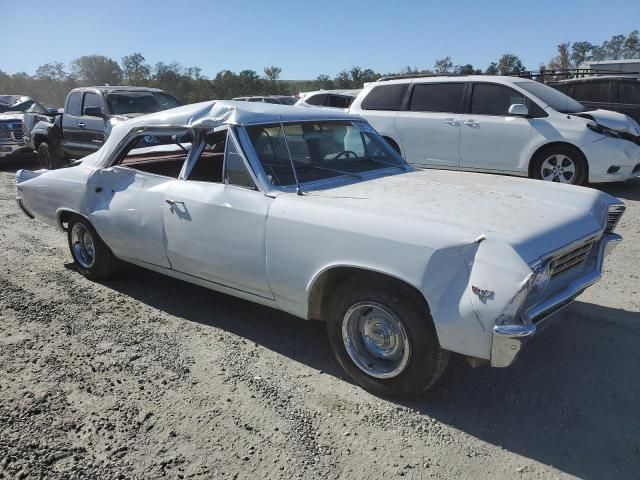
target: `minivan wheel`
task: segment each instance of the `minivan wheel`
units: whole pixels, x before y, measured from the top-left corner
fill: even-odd
[[[534,159],[532,167],[532,173],[533,177],[540,180],[566,184],[583,185],[587,183],[587,167],[583,155],[573,148],[562,146],[547,148],[538,153]]]
[[[408,288],[396,281],[367,276],[355,275],[344,281],[337,289],[330,302],[327,327],[330,344],[338,361],[351,378],[366,390],[374,394],[391,397],[412,397],[420,394],[435,384],[445,370],[449,359],[449,353],[440,347],[433,322],[424,302]]]
[[[117,260],[107,246],[100,238],[97,233],[89,223],[83,217],[76,216],[69,222],[67,230],[69,247],[77,269],[84,276],[92,280],[106,279],[116,271],[117,264]]]

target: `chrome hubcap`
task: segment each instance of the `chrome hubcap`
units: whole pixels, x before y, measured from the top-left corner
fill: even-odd
[[[75,223],[72,228],[71,234],[72,244],[72,248],[75,260],[84,268],[90,268],[94,265],[95,257],[94,243],[90,232],[82,223]]]
[[[410,356],[410,345],[407,333],[400,319],[392,312],[383,305],[372,302],[362,302],[354,305],[347,310],[343,319],[342,326],[343,341],[347,352],[353,362],[365,373],[376,378],[391,378],[400,374],[407,366]]]
[[[563,154],[556,154],[551,156],[550,156],[543,161],[541,168],[541,176],[542,180],[563,183],[573,183],[576,175],[576,169],[574,161],[569,157]]]

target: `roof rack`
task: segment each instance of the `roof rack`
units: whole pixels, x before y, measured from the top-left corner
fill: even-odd
[[[610,75],[622,76],[639,75],[640,72],[622,72],[618,70],[612,70],[588,68],[584,69],[577,68],[575,69],[547,69],[535,71],[527,71],[513,76],[535,80],[542,82],[563,80],[584,78],[597,76]]]
[[[443,73],[439,74],[406,74],[392,75],[384,76],[375,81],[379,82],[391,80],[407,79],[412,78],[441,77],[451,77],[470,76],[467,74]]]

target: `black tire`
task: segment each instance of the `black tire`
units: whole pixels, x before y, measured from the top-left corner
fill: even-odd
[[[101,239],[95,230],[88,221],[83,218],[75,215],[69,222],[67,230],[69,247],[76,267],[79,272],[86,277],[92,280],[99,280],[108,278],[117,271],[118,262],[109,248]],[[78,239],[78,232],[85,233],[90,236],[91,242],[93,246],[92,251],[93,253],[91,262],[87,261],[87,249],[82,246]]]
[[[61,159],[56,155],[55,150],[51,148],[47,142],[43,142],[38,146],[37,155],[37,159],[40,167],[52,170],[57,168],[61,166]]]
[[[542,150],[536,154],[532,160],[530,175],[533,178],[540,180],[545,180],[543,172],[543,165],[547,159],[556,156],[561,156],[566,157],[569,161],[573,163],[575,172],[572,178],[567,183],[575,185],[586,185],[588,182],[588,166],[583,154],[577,149],[570,146],[560,145],[556,145]],[[567,175],[567,172],[559,172],[555,177],[550,169],[544,169],[544,170],[555,179],[551,181],[558,181],[561,175]]]
[[[336,290],[330,302],[327,323],[327,328],[330,344],[340,364],[353,380],[366,390],[374,394],[387,397],[416,397],[434,385],[445,371],[450,354],[440,347],[432,319],[425,302],[419,295],[398,281],[367,275],[355,275],[346,279]],[[396,374],[387,378],[380,378],[369,374],[354,361],[348,351],[343,336],[343,324],[349,324],[345,317],[348,312],[367,302],[373,302],[384,307],[402,323],[409,345],[409,354],[407,364]]]

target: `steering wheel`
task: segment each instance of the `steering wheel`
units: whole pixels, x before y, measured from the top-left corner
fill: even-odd
[[[350,150],[346,150],[337,154],[333,159],[333,160],[337,160],[343,157],[344,156],[347,160],[351,157],[356,158],[358,158],[358,155],[354,152]]]

